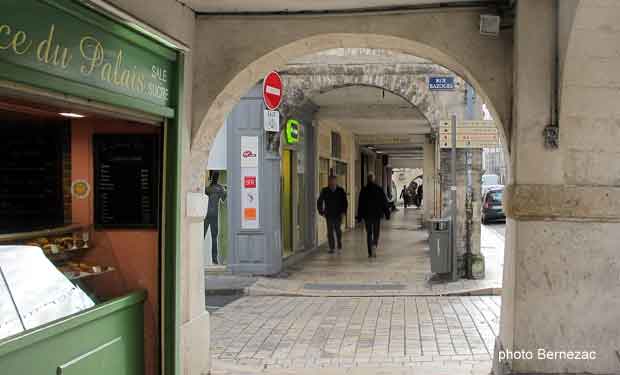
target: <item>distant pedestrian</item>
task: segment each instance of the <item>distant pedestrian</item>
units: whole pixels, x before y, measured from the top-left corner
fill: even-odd
[[[376,257],[376,250],[378,243],[380,232],[380,221],[382,217],[390,220],[390,213],[386,196],[382,188],[375,184],[374,179],[374,174],[368,174],[368,182],[366,186],[361,189],[358,206],[357,221],[364,220],[367,237],[368,257]]]
[[[337,185],[337,181],[336,176],[331,175],[328,180],[328,186],[322,189],[319,197],[317,201],[317,209],[320,215],[325,217],[327,226],[327,233],[329,248],[329,253],[333,253],[336,245],[339,250],[342,248],[342,232],[341,227],[343,218],[346,214],[348,207],[348,202],[345,190],[341,187]],[[336,238],[334,240],[334,234]]]
[[[406,209],[408,204],[409,194],[406,186],[403,186],[403,188],[400,195],[400,198],[403,199],[404,207]]]
[[[416,195],[416,199],[415,203],[418,208],[422,205],[423,199],[423,184],[419,184]]]

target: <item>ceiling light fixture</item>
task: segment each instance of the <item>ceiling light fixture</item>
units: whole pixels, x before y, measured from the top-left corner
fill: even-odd
[[[84,118],[85,116],[80,114],[67,112],[63,112],[58,114],[64,117],[73,118]]]

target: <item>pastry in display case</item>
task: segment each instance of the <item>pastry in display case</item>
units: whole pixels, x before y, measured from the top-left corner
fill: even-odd
[[[98,275],[109,272],[114,271],[113,267],[102,265],[86,263],[81,260],[87,250],[94,248],[90,242],[92,226],[71,225],[65,227],[47,230],[25,233],[0,235],[0,245],[18,245],[38,247],[49,260],[70,280],[76,280]]]

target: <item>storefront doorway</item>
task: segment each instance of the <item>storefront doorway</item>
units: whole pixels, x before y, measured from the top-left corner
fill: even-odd
[[[133,333],[143,344],[143,353],[138,353],[125,365],[153,374],[159,366],[156,354],[160,343],[159,299],[161,249],[162,123],[147,123],[128,120],[122,117],[68,105],[60,105],[2,96],[0,100],[0,171],[0,246],[31,246],[30,262],[40,264],[42,280],[54,280],[38,286],[35,279],[30,285],[14,284],[10,270],[3,275],[10,290],[32,290],[28,302],[20,297],[20,291],[13,292],[12,299],[20,316],[30,314],[38,318],[21,319],[22,329],[27,330],[66,316],[60,311],[74,313],[146,290],[144,305],[137,304],[135,317],[140,322]],[[61,306],[69,301],[61,292],[73,295],[83,292],[88,298],[82,298],[78,307],[52,308],[47,306]],[[3,258],[0,268],[17,271],[20,263],[12,263]],[[42,294],[35,300],[31,295],[38,290]],[[71,283],[63,282],[61,274]]]
[[[281,162],[282,181],[281,194],[281,203],[282,235],[282,256],[285,258],[293,254],[294,236],[293,210],[294,178],[295,174],[294,167],[294,151],[285,148],[282,153]]]

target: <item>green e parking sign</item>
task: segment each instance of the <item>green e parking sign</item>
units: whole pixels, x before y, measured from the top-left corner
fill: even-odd
[[[300,134],[300,129],[301,125],[300,122],[294,119],[289,119],[286,124],[286,139],[288,144],[295,144],[299,142]]]

